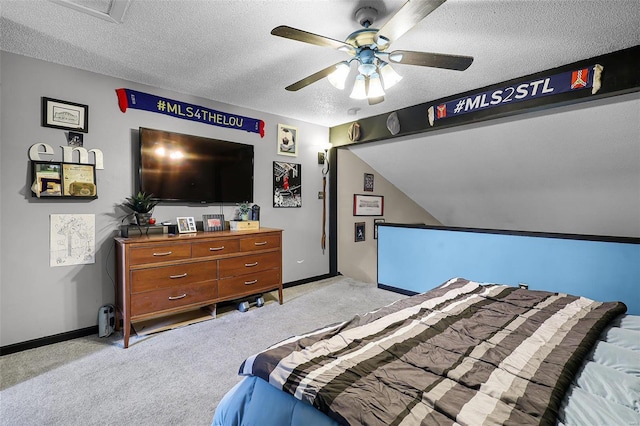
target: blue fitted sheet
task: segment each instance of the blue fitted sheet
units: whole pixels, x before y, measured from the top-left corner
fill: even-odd
[[[640,425],[640,316],[624,315],[602,334],[601,338],[585,362],[566,395],[560,412],[558,424],[566,426],[592,425]]]
[[[321,412],[307,403],[301,401],[289,394],[277,389],[262,379],[254,376],[246,377],[229,391],[222,399],[216,410],[212,425],[217,426],[333,426],[339,425]]]
[[[566,426],[599,425],[640,425],[640,316],[624,315],[618,319],[604,332],[573,382],[564,400],[559,414],[558,425]],[[263,380],[255,377],[246,377],[226,394],[216,409],[212,425],[217,426],[283,426],[338,425],[334,421],[310,405],[295,398],[290,394],[280,391]]]

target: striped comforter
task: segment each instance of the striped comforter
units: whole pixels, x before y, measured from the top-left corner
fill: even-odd
[[[503,425],[555,424],[558,409],[568,385],[603,328],[614,318],[627,310],[623,303],[602,303],[579,297],[491,284],[481,284],[457,278],[425,293],[401,300],[378,310],[304,335],[293,337],[247,359],[240,368],[240,374],[258,376],[275,386],[316,407],[340,423],[355,425],[409,425],[498,424]]]

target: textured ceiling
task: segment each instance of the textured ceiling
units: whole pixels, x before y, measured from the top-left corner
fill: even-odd
[[[461,72],[397,64],[393,67],[405,78],[388,92],[383,103],[374,106],[348,98],[350,87],[340,92],[323,79],[297,92],[286,92],[284,87],[349,56],[339,51],[272,36],[269,32],[278,25],[286,25],[339,40],[360,28],[354,18],[355,10],[364,5],[374,6],[380,13],[373,27],[380,27],[406,0],[362,1],[340,0],[232,0],[131,0],[120,24],[62,6],[60,2],[69,1],[103,12],[109,7],[110,0],[0,0],[2,50],[252,109],[328,126],[332,126],[368,116],[380,114],[636,45],[640,39],[640,2],[636,0],[449,0],[403,36],[392,44],[392,50],[403,49],[474,56],[475,60],[468,70]]]
[[[269,35],[272,29],[283,24],[342,41],[358,27],[353,14],[362,5],[376,6],[380,16],[374,26],[380,27],[406,1],[296,0],[283,1],[237,0],[131,0],[123,18],[106,15],[111,0],[0,0],[0,46],[2,50],[230,104],[327,126],[336,125],[457,94],[640,44],[640,0],[449,0],[391,45],[391,50],[411,50],[474,56],[472,67],[462,72],[397,64],[393,67],[405,78],[387,92],[383,103],[372,106],[349,98],[350,87],[339,92],[325,78],[297,92],[288,92],[283,88],[348,57],[346,53]],[[628,236],[640,236],[640,94],[636,92],[622,97],[586,103],[576,108],[562,108],[482,124],[352,147],[352,151],[445,225]],[[77,9],[88,7],[100,12],[88,14],[60,5],[65,2],[75,2]]]

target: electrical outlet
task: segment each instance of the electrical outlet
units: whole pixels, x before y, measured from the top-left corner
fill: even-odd
[[[321,191],[319,191],[318,194],[318,199],[324,199],[324,193]]]

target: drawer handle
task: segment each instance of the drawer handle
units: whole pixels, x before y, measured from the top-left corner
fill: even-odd
[[[188,274],[186,273],[182,273],[184,274],[176,275],[170,275],[170,277],[168,278],[172,279],[183,278],[187,276]]]
[[[212,251],[217,251],[224,250],[225,246],[220,246],[222,247],[210,247],[209,250]]]
[[[257,283],[258,281],[258,279],[254,279],[256,280],[249,281],[245,281],[244,284],[247,285],[252,285]]]
[[[157,253],[153,253],[153,256],[167,256],[172,254],[172,251],[168,251],[168,252]]]
[[[267,244],[267,241],[263,241],[265,242],[254,242],[254,245],[257,246],[262,246]]]
[[[170,300],[176,300],[181,299],[187,296],[187,294],[185,293],[179,296],[171,296],[167,298]]]
[[[243,266],[248,267],[254,267],[258,265],[258,264],[257,260],[256,262],[249,264],[245,263],[245,265]]]

